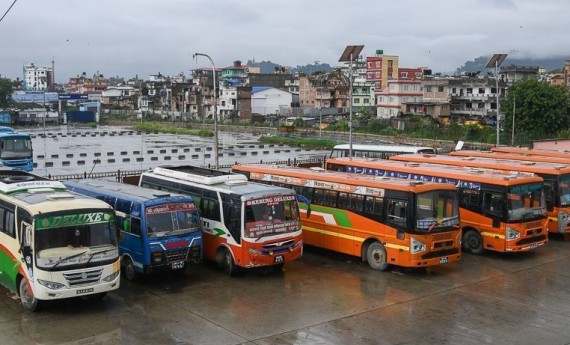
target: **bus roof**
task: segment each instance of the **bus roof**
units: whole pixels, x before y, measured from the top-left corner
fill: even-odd
[[[491,158],[513,160],[518,160],[538,162],[547,162],[563,164],[570,164],[570,154],[565,158],[545,156],[541,156],[525,154],[519,154],[502,152],[486,151],[464,150],[459,151],[454,151],[450,152],[450,155],[455,156],[466,156],[487,158]]]
[[[163,199],[167,202],[180,202],[184,201],[189,202],[193,201],[191,196],[149,189],[124,183],[100,179],[82,179],[84,180],[70,181],[63,182],[66,187],[74,191],[83,188],[91,190],[98,194],[104,194],[109,196],[122,198],[143,203],[156,200]]]
[[[432,150],[433,153],[433,148],[429,147],[418,146],[406,145],[401,145],[363,144],[353,144],[352,146],[353,150],[373,151],[386,152],[409,153],[416,153],[420,150]],[[349,150],[349,144],[341,144],[333,146],[333,150]]]
[[[570,151],[564,150],[555,150],[533,149],[522,148],[510,147],[504,147],[498,146],[500,147],[495,147],[491,149],[494,152],[501,152],[506,153],[521,154],[537,156],[557,157],[562,158],[570,158]]]
[[[76,192],[65,191],[41,190],[43,191],[31,190],[29,191],[16,194],[2,196],[0,199],[10,202],[18,206],[26,209],[33,215],[49,213],[51,212],[64,211],[68,212],[74,210],[90,210],[99,209],[112,210],[111,206],[100,200],[75,193]]]
[[[552,175],[561,175],[570,173],[570,165],[556,163],[542,162],[539,163],[530,161],[507,160],[490,158],[472,157],[466,157],[443,155],[417,154],[407,154],[389,157],[393,160],[419,162],[475,167],[513,171],[529,172],[541,175],[549,174]]]
[[[432,190],[443,189],[455,190],[454,186],[446,184],[418,181],[407,181],[402,179],[377,177],[366,175],[359,175],[347,173],[330,171],[322,169],[292,167],[290,166],[244,164],[246,165],[234,165],[232,169],[278,176],[294,178],[286,181],[278,178],[272,179],[272,181],[294,184],[302,184],[302,179],[323,181],[332,183],[365,187],[387,189],[420,193]]]
[[[60,182],[51,180],[31,173],[18,170],[14,170],[9,168],[0,168],[0,193],[5,194],[11,194],[30,191],[31,190],[35,190],[39,191],[44,190],[64,190],[67,188]]]
[[[529,183],[543,182],[544,179],[532,173],[525,173],[501,170],[446,165],[414,162],[406,162],[391,160],[354,157],[352,158],[345,157],[341,158],[328,159],[327,163],[357,166],[364,168],[384,170],[386,172],[396,171],[414,175],[419,179],[425,176],[445,177],[457,180],[468,181],[498,185],[507,186]]]
[[[147,176],[175,182],[188,182],[188,184],[192,184],[205,186],[209,189],[230,194],[235,194],[249,198],[271,194],[296,194],[293,190],[276,186],[271,186],[259,183],[249,181],[245,175],[200,168],[194,169],[195,167],[188,166],[174,167],[166,167],[164,166],[160,169],[156,168],[151,172],[146,172],[141,175],[141,182],[143,182],[144,177]],[[204,172],[212,171],[214,176],[207,176],[201,177],[195,175],[191,172],[205,170]]]

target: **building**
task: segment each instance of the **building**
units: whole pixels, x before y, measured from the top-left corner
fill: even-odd
[[[499,80],[499,93],[496,89],[496,82],[495,78],[484,77],[466,77],[449,79],[450,99],[451,106],[450,111],[450,116],[453,122],[461,122],[468,120],[496,119],[497,113],[497,97],[504,97],[507,84],[504,80]]]
[[[399,61],[399,57],[397,56],[384,55],[382,50],[376,50],[376,55],[374,56],[366,57],[366,81],[374,83],[375,91],[378,93],[382,92],[388,80],[398,79]]]
[[[376,112],[377,117],[385,119],[398,116],[401,113],[424,113],[424,109],[422,103],[423,97],[421,81],[419,80],[395,80],[387,80],[387,86],[377,95]]]
[[[291,113],[292,94],[286,91],[280,89],[268,87],[253,87],[251,93],[252,114],[260,114],[264,116],[271,115],[285,115],[289,116]]]
[[[445,125],[450,124],[450,87],[449,89],[450,79],[446,78],[427,78],[422,80],[422,83],[424,114],[430,116],[439,123]]]
[[[33,63],[28,63],[23,66],[23,89],[27,91],[46,91],[52,89],[53,85],[53,74],[51,68],[37,66]]]

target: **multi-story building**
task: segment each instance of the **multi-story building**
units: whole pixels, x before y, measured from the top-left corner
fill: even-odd
[[[398,116],[401,113],[423,113],[422,101],[423,97],[421,81],[419,80],[395,80],[387,80],[387,86],[377,95],[376,112],[377,117],[385,119]]]
[[[507,86],[526,78],[538,78],[540,75],[540,68],[537,66],[517,66],[512,64],[507,66],[501,66],[499,69],[499,75],[501,80],[505,82]]]
[[[53,78],[52,69],[47,67],[43,67],[37,66],[33,63],[28,63],[23,66],[23,86],[24,90],[29,91],[46,91],[50,89],[53,85]]]
[[[427,78],[422,80],[423,100],[423,114],[430,116],[440,124],[447,125],[450,123],[450,79],[446,78]]]
[[[366,80],[375,84],[374,86],[377,93],[380,93],[387,84],[386,84],[388,80],[398,79],[399,61],[399,57],[397,56],[384,55],[382,50],[376,50],[376,55],[374,56],[366,57]]]
[[[450,115],[453,122],[461,122],[468,119],[476,120],[493,118],[496,119],[497,113],[497,97],[502,98],[505,94],[505,90],[507,85],[505,81],[499,79],[499,92],[497,92],[495,78],[485,77],[466,77],[450,79],[449,83],[451,107],[450,108]]]

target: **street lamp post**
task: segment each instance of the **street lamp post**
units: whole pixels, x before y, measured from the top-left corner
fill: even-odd
[[[352,107],[353,71],[353,65],[352,65],[354,57],[358,57],[364,46],[362,45],[358,45],[356,46],[347,46],[344,51],[339,60],[339,62],[349,62],[349,66],[350,70],[349,71],[349,157],[352,157]]]
[[[499,140],[500,126],[500,96],[498,80],[499,78],[498,72],[498,68],[506,58],[508,54],[494,54],[491,58],[487,63],[485,67],[490,68],[495,67],[496,95],[497,112],[496,121],[496,146],[499,146],[500,142]]]
[[[216,72],[214,63],[210,56],[206,54],[200,53],[194,53],[193,56],[196,60],[198,56],[204,56],[209,60],[212,65],[213,81],[213,107],[214,129],[214,153],[215,157],[214,166],[217,171],[219,166],[218,161],[218,137],[217,120],[216,103],[217,105],[216,90]]]
[[[515,130],[515,126],[516,100],[516,94],[513,89],[513,104],[512,121],[512,125],[511,142],[511,146],[514,146]]]

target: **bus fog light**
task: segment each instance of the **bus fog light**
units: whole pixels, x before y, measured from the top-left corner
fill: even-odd
[[[116,279],[117,276],[119,275],[120,271],[115,271],[115,272],[107,276],[102,279],[105,282],[110,282]]]
[[[426,245],[422,242],[417,240],[412,237],[411,239],[410,237],[411,248],[411,252],[412,254],[416,254],[422,252],[426,250]]]
[[[65,285],[60,283],[47,281],[39,279],[37,279],[38,283],[43,286],[53,290],[61,289],[61,288],[65,287]]]
[[[510,227],[506,227],[507,236],[507,240],[512,240],[520,238],[520,234],[519,232],[515,230]]]

